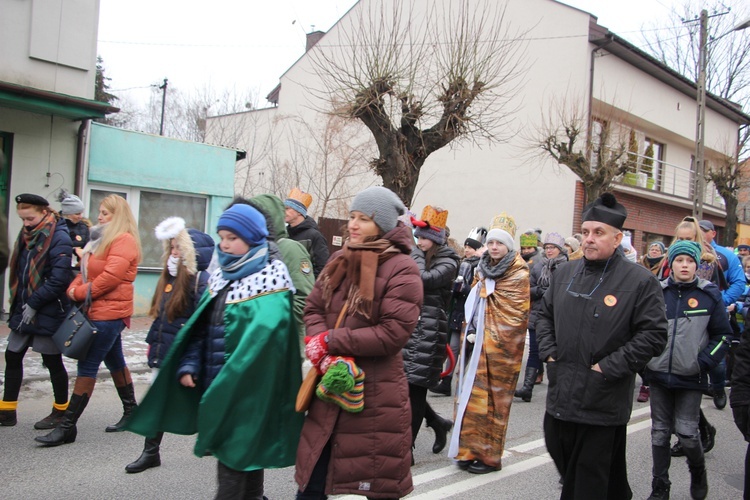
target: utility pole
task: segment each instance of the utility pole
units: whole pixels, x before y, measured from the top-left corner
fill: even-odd
[[[707,35],[708,13],[705,9],[701,11],[700,22],[699,72],[697,86],[697,108],[695,161],[694,197],[693,216],[699,220],[703,218],[703,207],[705,195],[705,167],[704,163],[705,125],[706,85],[707,47]]]
[[[160,126],[160,131],[159,135],[164,136],[164,126],[165,106],[168,83],[167,77],[163,79],[163,84],[158,88],[163,90]]]

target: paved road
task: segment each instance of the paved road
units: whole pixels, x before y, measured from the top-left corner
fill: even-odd
[[[33,430],[33,423],[48,413],[51,405],[50,383],[42,377],[24,385],[20,401],[18,426],[8,428],[0,427],[0,475],[2,486],[0,495],[4,500],[53,498],[62,499],[211,499],[215,491],[215,459],[192,456],[193,437],[168,435],[164,439],[162,454],[163,466],[139,474],[129,475],[124,472],[124,466],[140,454],[143,438],[129,433],[106,434],[102,429],[119,418],[120,406],[112,382],[105,378],[98,383],[93,399],[79,423],[78,439],[75,443],[49,449],[37,447],[32,438],[42,432]],[[559,498],[558,474],[546,453],[541,430],[546,383],[536,388],[532,403],[517,402],[513,404],[502,471],[482,476],[475,476],[459,470],[444,456],[431,454],[433,433],[424,427],[417,441],[416,464],[412,470],[416,487],[409,499],[468,498],[478,500],[504,498],[541,500]],[[745,443],[734,426],[729,408],[721,411],[715,409],[710,399],[704,397],[703,404],[707,417],[718,429],[716,448],[706,456],[709,473],[709,499],[741,499]],[[650,425],[648,404],[636,403],[629,427],[628,458],[629,476],[635,499],[644,499],[650,494]],[[296,490],[292,468],[266,472],[266,495],[272,499],[292,499]],[[673,499],[689,498],[689,476],[683,459],[674,459],[671,470]],[[441,415],[451,415],[452,399],[430,395],[429,401]],[[137,393],[140,397],[148,387],[148,375],[143,373],[136,376]],[[35,363],[32,355],[27,362]]]

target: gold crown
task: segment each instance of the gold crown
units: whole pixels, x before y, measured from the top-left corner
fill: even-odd
[[[421,220],[428,223],[432,227],[443,229],[445,229],[447,224],[448,211],[440,209],[441,208],[433,207],[428,205],[424,208],[421,216]]]
[[[303,204],[307,210],[312,202],[312,196],[308,193],[306,193],[295,187],[290,192],[287,199],[292,199],[297,201]]]
[[[490,225],[490,230],[495,229],[500,229],[505,231],[510,234],[512,238],[515,238],[515,235],[517,227],[514,218],[505,212],[502,213],[494,217]]]
[[[538,244],[538,239],[535,233],[525,233],[520,236],[520,247],[536,247]]]

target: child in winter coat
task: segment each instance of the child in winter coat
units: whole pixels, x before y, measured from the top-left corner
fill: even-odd
[[[291,466],[294,462],[303,416],[295,411],[296,396],[302,380],[299,359],[299,345],[292,312],[293,286],[284,262],[269,257],[265,217],[250,205],[235,204],[219,217],[217,229],[220,240],[217,249],[219,268],[210,275],[207,287],[194,313],[178,333],[150,390],[128,424],[128,429],[148,437],[154,437],[160,432],[198,435],[194,451],[197,457],[212,455],[218,459],[218,498],[247,498],[260,499],[263,495],[263,469]]]
[[[79,197],[68,193],[65,189],[61,189],[58,195],[58,200],[61,204],[60,214],[64,217],[71,239],[73,251],[71,264],[75,272],[80,272],[80,260],[83,255],[83,250],[90,239],[90,232],[91,222],[82,215],[85,210],[83,202]]]
[[[154,320],[146,337],[149,346],[148,355],[148,363],[155,377],[177,333],[185,324],[194,311],[197,303],[203,294],[208,280],[207,268],[212,256],[214,245],[213,239],[207,234],[192,228],[186,229],[184,219],[177,217],[170,217],[161,222],[155,229],[155,236],[164,243],[164,266],[153,297],[149,314]],[[128,473],[136,473],[161,465],[159,450],[163,435],[160,431],[154,438],[146,437],[142,454],[137,460],[124,467]]]
[[[668,264],[671,270],[670,277],[661,282],[665,300],[669,325],[667,346],[662,354],[650,360],[645,370],[650,386],[651,426],[653,468],[652,499],[668,499],[670,490],[669,469],[671,460],[670,439],[673,429],[686,455],[691,477],[691,497],[695,499],[706,498],[708,487],[703,448],[698,427],[702,391],[708,388],[707,372],[721,361],[728,348],[727,338],[732,334],[722,297],[717,286],[696,276],[696,270],[701,260],[702,249],[699,243],[687,240],[678,240],[671,245],[668,252]]]

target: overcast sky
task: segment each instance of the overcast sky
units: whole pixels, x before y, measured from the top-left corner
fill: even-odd
[[[147,100],[150,86],[168,78],[171,86],[187,91],[208,88],[218,91],[233,88],[239,93],[252,90],[259,95],[258,106],[266,106],[265,96],[274,88],[280,77],[304,51],[306,33],[313,29],[326,31],[355,4],[357,0],[276,0],[265,2],[242,0],[157,0],[101,0],[98,53],[102,56],[111,87],[116,95],[139,101]],[[568,0],[563,2],[596,15],[600,24],[633,42],[638,41],[638,32],[643,24],[649,24],[652,19],[665,17],[671,4],[681,4],[683,0]],[[729,4],[750,0],[725,0]]]

